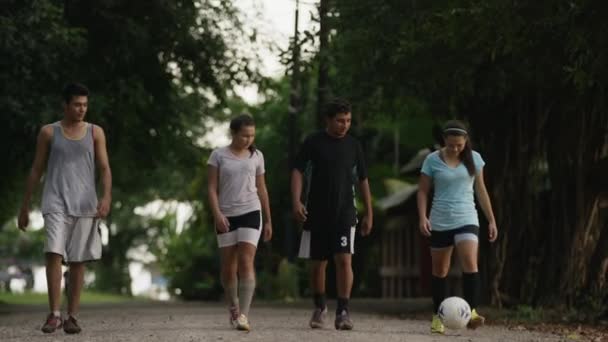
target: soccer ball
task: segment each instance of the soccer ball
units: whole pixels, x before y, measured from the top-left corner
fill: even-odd
[[[440,305],[438,311],[438,315],[445,327],[452,329],[461,329],[465,327],[468,323],[471,317],[471,310],[469,304],[463,299],[459,297],[447,297]]]

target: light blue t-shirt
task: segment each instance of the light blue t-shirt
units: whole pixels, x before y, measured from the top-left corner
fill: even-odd
[[[479,226],[478,214],[475,206],[473,185],[474,187],[474,177],[470,176],[465,165],[461,162],[456,168],[449,167],[441,158],[438,151],[428,154],[422,166],[421,172],[432,178],[434,189],[434,193],[430,216],[430,221],[432,229],[438,231],[442,231],[459,228],[468,225],[472,225]],[[476,151],[472,151],[476,172],[479,173],[485,164],[480,154]]]

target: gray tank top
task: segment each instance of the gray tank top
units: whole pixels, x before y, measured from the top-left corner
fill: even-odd
[[[97,200],[95,176],[95,159],[93,135],[93,125],[88,124],[85,136],[79,140],[65,138],[60,122],[52,123],[53,131],[42,199],[42,214],[63,213],[67,215],[79,217],[92,217],[96,215]]]

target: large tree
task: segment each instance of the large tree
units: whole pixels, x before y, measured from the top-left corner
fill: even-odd
[[[135,242],[147,238],[146,228],[133,214],[134,208],[156,198],[169,199],[186,198],[189,183],[202,163],[203,149],[197,144],[205,128],[205,118],[210,116],[213,108],[221,104],[235,85],[255,79],[258,72],[248,62],[252,59],[243,47],[256,39],[242,28],[238,13],[231,1],[196,0],[184,1],[139,0],[133,1],[30,0],[26,1],[7,1],[0,10],[2,62],[2,90],[0,99],[3,126],[8,133],[0,135],[4,146],[14,146],[2,160],[11,167],[2,169],[0,189],[0,220],[4,221],[13,215],[19,204],[23,181],[31,163],[36,136],[39,126],[61,118],[60,91],[64,83],[75,80],[85,83],[91,90],[88,119],[104,128],[106,132],[114,185],[112,213],[108,219],[110,237],[99,275],[101,283],[110,284],[110,290],[128,292],[128,278],[113,276],[115,270],[123,273],[126,268],[126,252]]]
[[[599,298],[608,292],[604,281],[606,269],[597,269],[608,261],[606,217],[601,215],[601,190],[596,184],[608,151],[608,115],[607,111],[608,41],[603,33],[608,27],[601,14],[606,7],[599,1],[573,1],[566,3],[495,1],[388,1],[380,4],[369,0],[345,1],[336,0],[334,10],[340,14],[333,16],[336,33],[332,45],[338,77],[333,80],[335,87],[349,91],[368,115],[362,119],[369,121],[388,112],[403,116],[410,101],[425,103],[429,113],[439,119],[458,117],[469,121],[473,130],[473,139],[488,162],[487,175],[500,230],[499,242],[492,247],[482,243],[482,253],[494,257],[480,259],[486,277],[485,282],[495,303],[572,304],[594,292]]]
[[[0,109],[3,113],[0,117],[4,133],[0,135],[0,144],[4,147],[2,152],[3,167],[0,171],[0,222],[4,223],[9,218],[15,216],[21,197],[26,173],[32,162],[36,134],[42,123],[49,122],[60,107],[60,90],[67,76],[75,70],[74,65],[64,62],[74,58],[80,58],[86,45],[82,30],[65,25],[62,8],[50,1],[4,1],[0,7],[0,49],[2,57],[0,61]]]

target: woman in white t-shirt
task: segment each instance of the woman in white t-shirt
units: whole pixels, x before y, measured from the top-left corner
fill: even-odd
[[[432,290],[434,313],[431,325],[431,333],[444,333],[444,327],[439,317],[439,306],[446,296],[446,279],[450,266],[450,262],[453,250],[457,250],[463,271],[463,296],[472,309],[468,327],[473,329],[483,325],[485,320],[476,310],[479,301],[480,283],[477,260],[478,252],[479,221],[474,199],[475,194],[488,221],[488,237],[491,242],[495,241],[497,234],[497,228],[489,196],[484,183],[483,170],[485,163],[479,153],[472,150],[466,126],[461,121],[453,120],[446,123],[443,130],[444,147],[428,155],[422,166],[417,201],[420,220],[420,232],[430,238],[432,266]],[[431,186],[434,190],[430,219],[427,216],[427,202]]]
[[[255,124],[253,118],[245,113],[231,120],[230,127],[232,138],[230,146],[218,148],[213,151],[208,161],[208,189],[210,205],[213,213],[218,243],[221,254],[221,279],[229,306],[231,324],[239,330],[250,331],[250,325],[248,319],[249,309],[255,289],[255,279],[254,260],[258,242],[262,231],[265,242],[272,238],[272,228],[268,194],[264,176],[265,171],[263,153],[253,145],[255,134]]]

